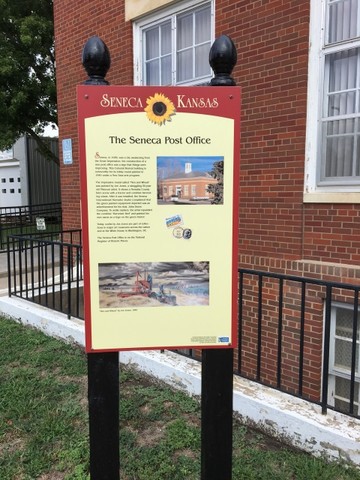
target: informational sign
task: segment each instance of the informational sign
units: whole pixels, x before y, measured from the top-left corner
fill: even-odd
[[[239,169],[240,103],[240,87],[134,87],[82,85],[78,87],[78,109],[80,152],[82,214],[84,241],[84,285],[86,348],[88,352],[99,351],[174,348],[232,348],[236,341],[237,288],[238,174]]]
[[[72,146],[72,142],[71,138],[67,138],[62,140],[62,148],[63,162],[65,165],[69,165],[73,163]]]
[[[37,230],[46,230],[46,227],[45,218],[41,217],[36,217],[36,222]]]

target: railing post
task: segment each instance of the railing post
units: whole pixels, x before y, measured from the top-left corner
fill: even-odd
[[[331,318],[332,294],[332,289],[331,285],[327,285],[326,289],[325,310],[325,318],[324,339],[324,343],[323,347],[324,351],[323,356],[322,383],[322,393],[321,400],[322,414],[327,414],[328,398],[328,387],[329,365],[330,340]]]
[[[202,396],[201,405],[202,409],[201,432],[201,480],[232,480],[232,427],[233,405],[233,349],[203,349],[202,360]],[[211,82],[211,86],[234,86],[235,82],[230,75],[236,63],[237,56],[235,46],[230,38],[224,35],[216,39],[210,50],[209,61],[215,75]]]
[[[9,235],[7,238],[7,262],[8,280],[8,296],[11,297],[11,265],[10,246],[11,237]],[[14,244],[14,242],[12,239],[12,244]]]
[[[104,353],[88,353],[88,390],[89,412],[90,454],[90,474],[91,480],[119,480],[120,476],[119,437],[119,359],[118,352],[108,352]],[[83,65],[89,77],[84,83],[88,85],[106,85],[109,83],[104,79],[110,66],[110,55],[107,47],[99,37],[94,36],[87,41],[83,49],[82,60]]]

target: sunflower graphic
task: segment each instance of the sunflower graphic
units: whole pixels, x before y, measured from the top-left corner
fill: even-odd
[[[171,121],[171,117],[175,112],[175,107],[172,101],[163,94],[155,93],[156,95],[148,97],[146,101],[147,105],[144,110],[147,114],[148,119],[152,122],[161,125],[167,121]]]

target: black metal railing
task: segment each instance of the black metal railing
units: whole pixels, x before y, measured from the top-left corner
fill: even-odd
[[[0,208],[0,252],[6,252],[7,244],[7,237],[10,235],[27,235],[42,234],[41,228],[45,227],[47,232],[58,231],[62,229],[62,216],[61,203],[50,203],[48,204],[19,206],[4,207]]]
[[[328,408],[359,418],[359,354],[360,330],[358,297],[360,285],[244,269],[239,269],[239,302],[238,345],[235,351],[234,373],[243,377],[319,405],[325,414]],[[36,237],[10,235],[8,243],[8,269],[9,295],[22,298],[75,317],[83,319],[82,261],[81,230],[54,232],[51,239],[43,239],[38,233]],[[340,305],[346,305],[352,312],[351,330],[346,341],[347,354],[346,365],[336,365],[343,352],[336,352],[335,340],[337,336],[334,327],[334,310]],[[346,379],[347,389],[345,401],[336,402],[334,392],[334,378]],[[201,359],[201,350],[178,350],[178,353],[192,358]]]
[[[359,379],[358,362],[359,335],[358,316],[358,298],[360,286],[351,284],[243,269],[239,269],[239,304],[238,353],[235,373],[250,379],[321,405],[324,414],[330,408],[351,415],[359,417],[357,392]],[[334,311],[340,305],[345,305],[352,310],[351,339],[346,339],[346,347],[351,358],[349,362],[340,359],[342,352],[337,350],[335,343],[335,328],[331,328],[331,323],[335,322]],[[348,397],[345,402],[348,408],[338,407],[335,402],[336,392],[329,395],[329,380],[331,376],[348,379],[349,385]]]
[[[73,316],[79,318],[83,318],[83,290],[82,247],[81,230],[71,230],[67,231],[52,232],[49,240],[49,232],[34,236],[28,235],[9,235],[7,246],[8,280],[8,290],[9,296],[15,296],[63,313],[67,314],[69,318]]]
[[[239,269],[238,336],[238,344],[235,353],[234,373],[240,376],[316,404],[320,405],[324,414],[330,409],[359,418],[360,414],[359,402],[360,378],[359,356],[360,329],[358,300],[360,285],[245,269]],[[334,309],[344,305],[351,310],[352,323],[346,347],[346,353],[348,360],[342,362],[340,357],[344,352],[336,350],[335,341],[338,336],[334,327]],[[347,381],[346,397],[336,402],[336,378]],[[182,355],[201,360],[201,352],[197,350],[175,351]],[[343,362],[347,365],[335,365]],[[332,387],[328,386],[331,378]]]

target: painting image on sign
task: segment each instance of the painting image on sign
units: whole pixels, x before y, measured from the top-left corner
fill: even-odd
[[[99,305],[101,309],[112,308],[164,307],[185,306],[194,306],[209,305],[209,262],[156,262],[134,263],[105,263],[99,264]]]
[[[189,157],[171,156],[157,156],[158,200],[158,204],[168,204],[169,202],[186,205],[209,204],[223,204],[223,185],[224,157],[218,156],[193,156]]]

